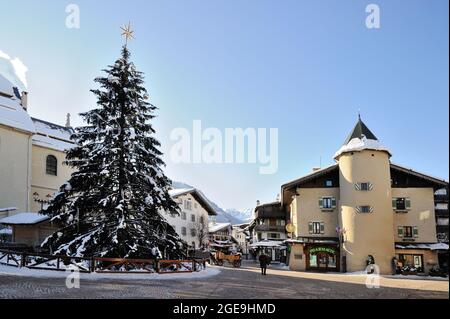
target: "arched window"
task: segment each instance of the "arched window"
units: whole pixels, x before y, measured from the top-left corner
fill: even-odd
[[[46,159],[46,173],[49,175],[57,176],[57,159],[56,157],[52,155],[48,155]]]

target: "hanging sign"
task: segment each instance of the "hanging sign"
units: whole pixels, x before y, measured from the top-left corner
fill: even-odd
[[[295,226],[291,223],[290,223],[286,225],[286,231],[289,233],[294,233],[295,231]]]

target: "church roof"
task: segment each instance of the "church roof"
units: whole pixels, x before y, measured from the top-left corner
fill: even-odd
[[[0,124],[30,133],[34,133],[35,129],[31,119],[28,114],[23,108],[20,100],[16,96],[14,92],[13,84],[0,74]]]
[[[8,97],[12,97],[14,96],[13,85],[4,77],[0,74],[0,93],[1,95],[5,95]]]

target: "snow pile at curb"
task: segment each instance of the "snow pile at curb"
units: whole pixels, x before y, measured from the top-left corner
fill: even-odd
[[[186,280],[206,278],[220,274],[220,270],[216,268],[207,268],[207,269],[199,272],[185,273],[162,274],[152,273],[146,274],[138,273],[140,274],[127,273],[123,274],[119,273],[80,273],[80,279],[83,280],[107,280],[106,279],[121,280],[127,281],[128,280]],[[19,268],[1,265],[0,266],[0,276],[16,276],[25,277],[48,278],[65,278],[71,273],[68,271],[52,271],[23,268]]]

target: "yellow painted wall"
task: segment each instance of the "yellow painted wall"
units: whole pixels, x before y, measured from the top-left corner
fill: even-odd
[[[41,199],[46,199],[47,194],[51,195],[59,190],[60,186],[69,180],[73,169],[66,165],[62,165],[65,158],[65,153],[60,151],[55,150],[33,145],[32,148],[32,171],[31,190],[30,203],[31,211],[36,212],[40,210],[41,206],[33,200],[33,195],[36,191]],[[48,155],[54,155],[57,159],[57,176],[50,175],[46,174],[46,159]]]
[[[291,246],[291,250],[289,260],[289,269],[292,270],[301,271],[305,271],[306,269],[306,257],[303,250],[303,245],[301,244],[295,244]],[[297,254],[298,257],[302,256],[300,257],[302,258],[295,258]]]
[[[392,188],[392,197],[409,197],[411,201],[411,209],[406,213],[396,213],[393,210],[394,218],[394,226],[395,242],[402,242],[404,238],[399,238],[397,230],[398,226],[414,226],[418,227],[419,237],[415,238],[415,242],[422,243],[436,243],[436,234],[434,198],[434,193],[432,188]]]
[[[296,228],[296,236],[315,237],[337,237],[336,228],[338,225],[338,210],[337,208],[331,211],[322,211],[319,206],[319,197],[335,197],[338,204],[339,202],[339,188],[298,188],[293,207],[295,210],[295,217],[293,221]],[[323,222],[325,227],[325,234],[309,234],[309,222]]]
[[[345,242],[341,251],[341,255],[347,255],[347,270],[351,272],[365,270],[367,255],[372,255],[382,274],[391,273],[391,262],[394,255],[394,235],[393,231],[394,219],[392,208],[391,184],[389,156],[386,152],[365,150],[360,152],[346,153],[338,157],[340,176],[340,219],[342,226],[346,229]],[[354,183],[369,182],[373,184],[373,190],[365,192],[356,190]],[[374,208],[374,213],[357,213],[355,207],[368,204]]]
[[[13,207],[17,207],[17,211],[13,213],[29,211],[28,202],[30,189],[31,171],[30,165],[31,161],[31,135],[0,125],[0,208]]]

